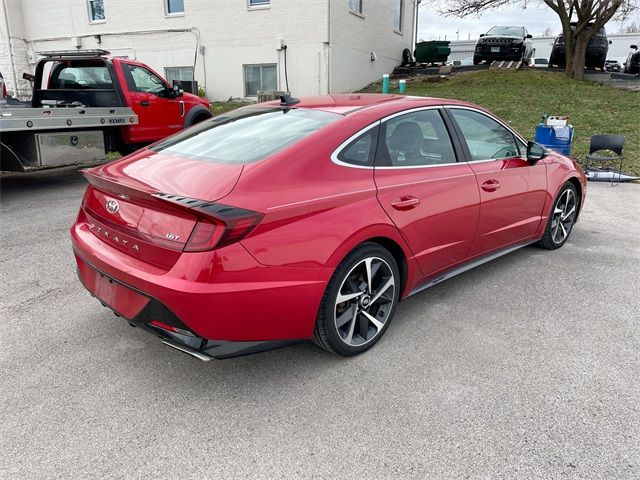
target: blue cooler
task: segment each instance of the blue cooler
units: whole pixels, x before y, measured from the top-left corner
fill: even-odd
[[[540,124],[536,127],[535,136],[535,142],[565,155],[570,155],[574,131],[574,127],[570,125],[568,126],[549,126]]]

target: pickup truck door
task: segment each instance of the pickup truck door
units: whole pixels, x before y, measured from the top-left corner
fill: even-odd
[[[122,62],[122,69],[126,84],[127,96],[130,100],[130,106],[138,116],[139,120],[138,126],[130,128],[130,142],[135,143],[147,143],[157,141],[182,129],[184,120],[184,105],[180,98],[172,98],[166,95],[171,89],[167,83],[158,75],[148,68],[137,64]]]

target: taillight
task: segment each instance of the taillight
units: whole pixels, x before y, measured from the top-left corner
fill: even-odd
[[[188,209],[190,211],[198,214],[199,219],[190,236],[183,251],[190,252],[197,252],[211,250],[215,248],[220,248],[239,241],[246,237],[259,223],[264,215],[258,212],[216,203],[174,195],[162,193],[155,193],[154,197]]]
[[[187,252],[197,252],[210,250],[216,248],[220,248],[238,242],[244,238],[256,227],[263,217],[260,213],[238,209],[242,214],[235,217],[228,216],[224,219],[220,218],[217,222],[206,219],[199,220],[194,229],[184,249]]]
[[[2,97],[3,99],[6,98],[7,94],[6,85],[3,81],[2,90]]]

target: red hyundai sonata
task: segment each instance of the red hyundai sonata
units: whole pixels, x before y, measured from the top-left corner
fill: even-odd
[[[211,119],[116,162],[82,171],[89,183],[71,234],[80,281],[94,296],[128,322],[160,336],[165,344],[204,360],[246,354],[309,338],[332,353],[355,356],[373,346],[390,326],[398,301],[466,270],[534,242],[548,250],[564,245],[584,203],[586,184],[582,169],[571,159],[530,142],[485,109],[467,103],[443,99],[364,94],[315,97],[300,101],[286,96],[281,101],[246,107]]]

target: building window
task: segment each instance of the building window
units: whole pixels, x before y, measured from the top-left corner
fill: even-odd
[[[104,0],[88,0],[89,19],[91,23],[100,23],[106,20],[104,8]]]
[[[401,33],[403,30],[404,3],[404,0],[394,0],[393,24],[394,30]]]
[[[165,7],[166,15],[184,15],[184,0],[165,0]]]
[[[165,77],[171,84],[174,80],[183,81],[194,81],[194,68],[190,66],[186,67],[165,67]]]
[[[261,6],[265,6],[270,5],[271,1],[272,0],[248,0],[248,6],[250,7]]]
[[[245,90],[245,96],[257,96],[259,90],[277,90],[277,64],[263,64],[261,65],[245,65],[244,68]]]
[[[361,15],[363,12],[362,8],[363,6],[363,0],[348,0],[348,4],[350,12],[356,13]]]

